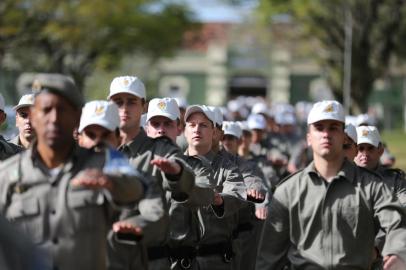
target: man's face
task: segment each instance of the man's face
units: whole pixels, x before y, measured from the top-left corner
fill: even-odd
[[[252,143],[257,144],[255,143],[260,143],[262,141],[264,132],[262,129],[253,129],[252,132]]]
[[[249,148],[252,141],[252,136],[251,132],[244,130],[243,131],[240,144],[244,149],[248,149]]]
[[[19,134],[28,140],[31,140],[35,135],[34,131],[31,124],[31,119],[30,121],[31,114],[30,107],[26,106],[28,107],[23,107],[18,109],[16,113],[16,126],[19,130]]]
[[[224,135],[222,140],[222,144],[224,148],[227,152],[229,152],[233,154],[237,154],[238,150],[238,146],[239,142],[238,138],[232,135]]]
[[[119,93],[112,96],[111,99],[119,108],[120,125],[120,129],[125,130],[123,131],[139,128],[140,124],[140,119],[142,114],[144,110],[144,100],[131,94],[125,93]]]
[[[155,116],[150,119],[147,124],[145,128],[147,135],[152,138],[158,138],[156,137],[166,136],[172,140],[174,142],[176,142],[176,137],[180,135],[181,131],[181,128],[177,120],[172,120],[166,117],[162,116]]]
[[[344,132],[343,123],[333,120],[323,120],[309,125],[309,129],[307,135],[307,142],[309,146],[311,146],[314,154],[327,160],[332,160],[343,154],[343,146],[346,136]]]
[[[194,113],[190,115],[186,121],[186,124],[184,133],[189,146],[196,147],[200,147],[202,146],[207,147],[211,147],[212,143],[212,139],[214,134],[214,128],[212,122],[202,113]]]
[[[79,134],[78,138],[78,142],[80,146],[88,149],[105,144],[113,148],[117,148],[119,143],[119,138],[116,133],[105,128],[99,125],[89,125]]]
[[[358,153],[355,159],[355,161],[358,166],[373,170],[378,166],[380,157],[383,153],[383,147],[376,147],[370,144],[366,143],[363,143],[358,145]]]
[[[39,143],[44,144],[55,150],[65,147],[67,142],[73,141],[73,131],[79,121],[81,110],[75,107],[63,97],[54,93],[42,92],[35,99],[34,105],[31,109],[31,119],[32,125],[36,132]]]
[[[343,148],[346,156],[348,160],[353,161],[354,161],[355,157],[357,156],[358,150],[356,143],[347,135],[346,136],[346,141]]]

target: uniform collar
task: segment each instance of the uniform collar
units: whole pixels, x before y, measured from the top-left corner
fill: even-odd
[[[135,137],[129,142],[123,145],[118,148],[119,151],[125,153],[128,157],[132,157],[135,156],[136,153],[138,153],[140,148],[146,139],[148,138],[145,132],[141,127],[140,130],[136,137]]]
[[[344,161],[340,170],[339,170],[335,179],[342,178],[347,180],[352,183],[355,178],[357,168],[355,164],[351,162],[346,159],[344,159]],[[313,161],[304,169],[304,173],[314,177],[315,176],[319,178],[322,178],[318,172],[316,170],[314,165],[314,161]]]

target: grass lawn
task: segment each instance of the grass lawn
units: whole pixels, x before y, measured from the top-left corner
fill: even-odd
[[[399,168],[405,171],[406,171],[406,134],[402,131],[401,130],[397,131],[385,132],[382,134],[383,140],[387,145],[389,150],[396,158],[395,168]]]

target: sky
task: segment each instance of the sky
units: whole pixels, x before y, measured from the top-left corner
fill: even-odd
[[[247,16],[254,7],[255,5],[255,1],[246,1],[249,2],[238,7],[227,4],[225,0],[184,0],[191,8],[194,13],[196,14],[196,18],[200,21],[205,22],[241,22],[243,18]]]

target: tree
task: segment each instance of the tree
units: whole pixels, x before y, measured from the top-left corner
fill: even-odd
[[[153,0],[70,0],[58,1],[38,0],[34,1],[24,0],[1,0],[0,5],[0,68],[11,66],[16,69],[27,71],[56,72],[71,75],[82,90],[86,77],[97,67],[107,69],[117,66],[123,56],[136,52],[147,56],[154,60],[171,54],[181,43],[184,31],[190,27],[191,15],[185,7],[177,4],[169,4],[165,1]]]
[[[297,23],[303,25],[306,38],[316,38],[327,52],[321,61],[328,69],[328,78],[333,91],[338,99],[342,100],[343,56],[344,52],[346,11],[349,11],[353,18],[352,65],[351,93],[353,102],[353,108],[355,112],[366,111],[368,98],[373,90],[374,81],[378,78],[385,78],[388,74],[388,67],[395,56],[405,56],[404,42],[406,33],[405,0],[331,0],[327,1],[319,0],[261,0],[259,9],[262,16],[268,23],[271,17],[276,14],[286,13],[291,15]]]

